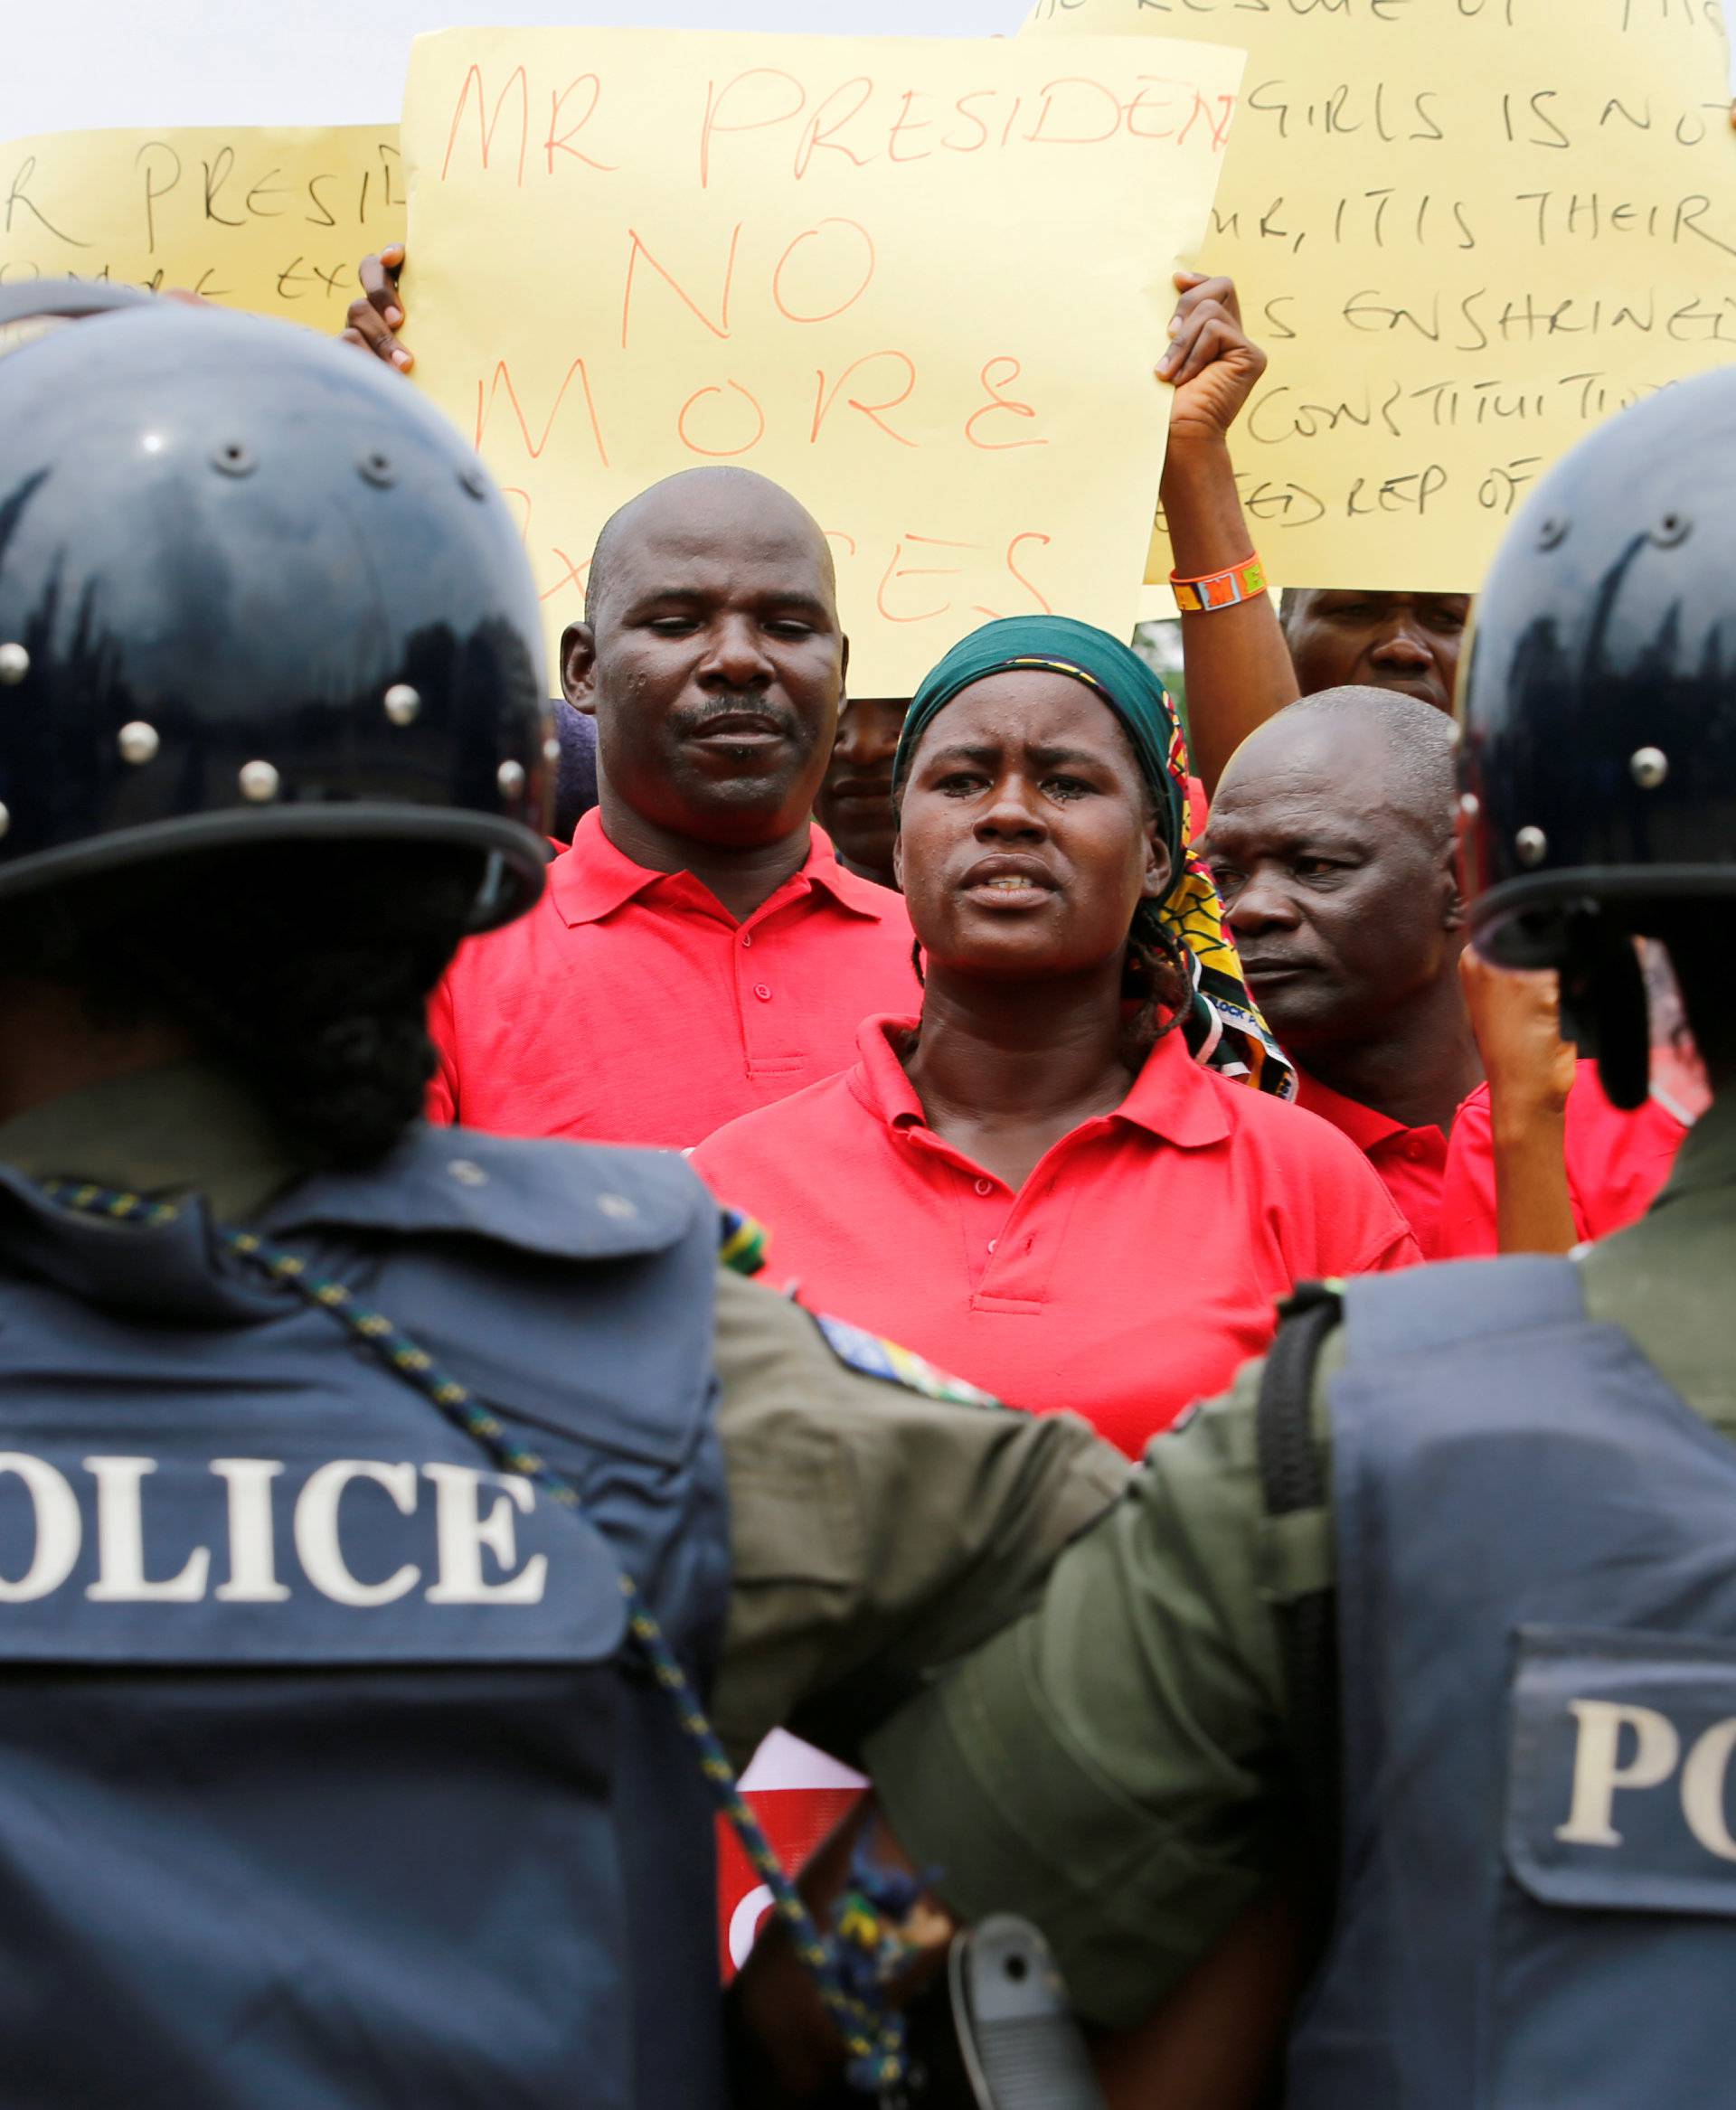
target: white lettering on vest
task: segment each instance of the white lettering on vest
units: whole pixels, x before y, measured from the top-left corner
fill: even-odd
[[[87,1587],[87,1597],[99,1602],[197,1602],[205,1596],[210,1563],[209,1549],[194,1548],[178,1575],[155,1583],[146,1579],[144,1568],[142,1484],[145,1477],[157,1472],[156,1461],[146,1457],[90,1456],[81,1462],[97,1482],[98,1579]]]
[[[1655,1787],[1670,1776],[1680,1755],[1680,1738],[1668,1718],[1652,1709],[1602,1700],[1575,1700],[1568,1704],[1579,1725],[1569,1820],[1554,1834],[1565,1843],[1616,1848],[1623,1842],[1611,1822],[1616,1791]],[[1623,1729],[1631,1729],[1635,1738],[1634,1752],[1626,1765],[1618,1763]]]
[[[436,1606],[535,1606],[544,1601],[551,1557],[540,1552],[521,1560],[514,1521],[535,1512],[534,1490],[524,1477],[439,1462],[424,1468],[434,1491],[435,1555],[426,1601]],[[346,1559],[340,1531],[344,1497],[354,1481],[381,1488],[401,1518],[418,1514],[420,1474],[413,1463],[339,1458],[315,1466],[298,1490],[292,1510],[294,1547],[307,1584],[332,1603],[364,1609],[390,1606],[423,1584],[424,1568],[408,1560],[378,1582],[362,1580]],[[95,1516],[90,1520],[98,1574],[84,1594],[97,1603],[197,1603],[206,1598],[213,1561],[210,1545],[193,1546],[177,1573],[153,1579],[148,1573],[143,1490],[162,1463],[152,1457],[92,1455],[80,1460],[95,1484]],[[278,1572],[273,1493],[288,1468],[281,1458],[218,1457],[205,1468],[225,1489],[228,1574],[211,1594],[223,1603],[278,1604],[295,1594]],[[13,1578],[0,1573],[0,1605],[45,1597],[66,1585],[80,1560],[86,1521],[75,1486],[61,1469],[40,1455],[0,1451],[0,1482],[9,1474],[21,1483],[33,1513],[28,1564]],[[26,1544],[22,1531],[0,1546],[0,1557],[15,1565]],[[185,1503],[158,1493],[164,1517],[185,1517]],[[173,1552],[154,1543],[148,1558],[159,1562]]]
[[[210,1471],[225,1481],[227,1488],[230,1572],[228,1580],[217,1587],[213,1595],[220,1600],[231,1602],[282,1602],[291,1595],[288,1587],[276,1578],[275,1541],[270,1483],[285,1470],[281,1461],[237,1458],[211,1460]]]
[[[83,1531],[77,1499],[65,1476],[45,1461],[20,1452],[0,1453],[0,1473],[17,1475],[30,1494],[34,1517],[34,1546],[30,1564],[15,1581],[0,1578],[0,1603],[25,1602],[46,1596],[64,1584],[79,1559]]]
[[[354,1606],[375,1606],[392,1602],[414,1588],[421,1570],[407,1562],[379,1584],[363,1584],[349,1570],[340,1547],[337,1527],[338,1508],[344,1492],[353,1481],[364,1478],[382,1487],[403,1516],[413,1514],[417,1500],[417,1474],[412,1464],[387,1465],[372,1461],[338,1459],[319,1466],[309,1477],[297,1500],[293,1522],[296,1548],[304,1571],[316,1588],[333,1601]]]
[[[425,1594],[429,1604],[534,1604],[542,1601],[548,1558],[539,1552],[515,1576],[511,1573],[517,1562],[513,1508],[528,1514],[535,1502],[532,1487],[523,1476],[488,1474],[450,1464],[432,1464],[422,1468],[437,1493],[438,1579]],[[494,1584],[484,1579],[481,1557],[484,1548],[493,1554],[507,1579]],[[480,1513],[480,1493],[484,1478],[504,1489],[485,1520]]]
[[[1732,1837],[1725,1813],[1725,1790],[1732,1753],[1736,1746],[1736,1717],[1714,1724],[1697,1739],[1683,1768],[1681,1796],[1684,1819],[1696,1840],[1708,1851],[1722,1859],[1736,1861],[1736,1837]]]

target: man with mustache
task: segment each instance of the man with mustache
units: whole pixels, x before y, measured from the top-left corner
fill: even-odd
[[[1203,849],[1222,894],[1250,984],[1269,1024],[1301,1069],[1300,1104],[1338,1126],[1369,1157],[1429,1258],[1437,1253],[1448,1134],[1459,1104],[1482,1080],[1482,1066],[1459,985],[1458,959],[1466,941],[1464,911],[1452,868],[1453,725],[1433,702],[1391,689],[1343,686],[1305,698],[1278,713],[1241,745],[1220,780]]]
[[[843,868],[809,817],[831,749],[847,658],[828,549],[820,528],[787,491],[746,469],[711,466],[679,473],[637,495],[603,527],[589,573],[586,614],[562,638],[562,685],[569,702],[597,719],[599,802],[552,868],[543,901],[517,926],[465,946],[435,997],[429,1020],[441,1063],[429,1097],[432,1116],[503,1133],[688,1147],[725,1122],[847,1066],[863,1015],[912,1003],[910,928],[899,897]]]

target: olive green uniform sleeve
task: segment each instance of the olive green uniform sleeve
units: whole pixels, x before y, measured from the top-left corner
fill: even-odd
[[[719,1276],[716,1343],[722,1432],[731,1505],[734,1582],[722,1661],[713,1691],[712,1719],[738,1763],[772,1727],[785,1726],[844,1757],[856,1755],[863,1733],[950,1661],[978,1644],[1032,1603],[1057,1552],[1116,1501],[1132,1468],[1078,1419],[935,1399],[845,1366],[800,1306],[727,1272]]]
[[[957,1666],[867,1739],[865,1759],[896,1834],[953,1908],[973,1920],[994,1909],[1024,1912],[1045,1931],[1080,2011],[1105,2025],[1133,2023],[1204,1954],[1277,1870],[1275,1789],[1288,1768],[1276,1604],[1330,1583],[1333,1540],[1326,1509],[1266,1519],[1256,1455],[1256,1406],[1261,1365],[1252,1364],[1231,1391],[1154,1443],[1133,1485],[1109,1515],[1061,1556],[1038,1606]],[[1314,1425],[1325,1460],[1326,1420],[1317,1381]],[[1321,1360],[1321,1379],[1341,1361],[1334,1336]]]
[[[1133,2023],[1169,1990],[1277,1870],[1292,1765],[1280,1681],[1278,1606],[1332,1580],[1334,1538],[1326,1508],[1266,1519],[1255,1450],[1260,1365],[1251,1365],[1231,1392],[1151,1446],[1139,1478],[1109,1516],[1062,1555],[1037,1606],[950,1671],[867,1738],[865,1758],[896,1833],[951,1905],[969,1918],[996,1908],[1024,1911],[1046,1931],[1080,2011],[1108,2025]],[[1727,1094],[1688,1135],[1667,1188],[1639,1224],[1592,1248],[1581,1261],[1588,1311],[1619,1324],[1712,1426],[1736,1430],[1736,1390],[1721,1292],[1736,1260],[1736,1094]],[[1331,1335],[1319,1359],[1313,1407],[1316,1440],[1330,1477],[1325,1383],[1343,1362],[1342,1336]]]

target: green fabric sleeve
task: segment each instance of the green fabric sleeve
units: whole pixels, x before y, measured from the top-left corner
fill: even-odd
[[[1199,1960],[1277,1870],[1287,1766],[1276,1602],[1331,1580],[1333,1545],[1325,1511],[1300,1512],[1273,1525],[1265,1519],[1255,1447],[1256,1363],[1228,1394],[1154,1444],[1129,1493],[1057,1563],[1039,1606],[957,1667],[867,1739],[866,1758],[894,1832],[954,1909],[973,1919],[996,1908],[1028,1914],[1051,1940],[1077,2007],[1092,2021],[1124,2027],[1137,2020]],[[1316,1386],[1316,1430],[1324,1446],[1324,1419]],[[1321,1375],[1338,1360],[1330,1342]]]
[[[862,1736],[948,1663],[978,1644],[1033,1603],[1057,1553],[1113,1503],[1133,1473],[1127,1462],[1078,1419],[933,1398],[844,1364],[802,1308],[759,1286],[726,1273],[718,1278],[716,1355],[734,1571],[730,1618],[712,1706],[714,1723],[739,1764],[769,1729],[782,1725],[847,1759],[858,1757]]]

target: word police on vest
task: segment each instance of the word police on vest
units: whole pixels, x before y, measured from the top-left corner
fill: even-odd
[[[540,1502],[528,1480],[452,1462],[335,1457],[47,1455],[14,1449],[0,1454],[0,1606],[39,1608],[34,1619],[13,1610],[0,1622],[0,1653],[38,1655],[61,1641],[81,1655],[93,1637],[88,1611],[62,1623],[54,1614],[61,1601],[112,1606],[137,1642],[185,1642],[185,1621],[248,1622],[248,1653],[257,1653],[263,1626],[278,1620],[324,1654],[335,1626],[354,1629],[357,1615],[397,1606],[390,1653],[410,1653],[468,1614],[514,1611],[536,1626],[529,1637],[514,1630],[509,1646],[537,1657],[570,1654],[580,1634],[571,1612],[544,1604],[555,1597],[589,1603],[581,1653],[593,1653],[599,1606],[618,1603],[611,1562],[586,1524]],[[399,1640],[411,1599],[420,1613]]]
[[[1731,1802],[1732,1757],[1736,1755],[1736,1650],[1722,1644],[1628,1634],[1606,1636],[1532,1633],[1523,1637],[1514,1699],[1507,1858],[1521,1884],[1545,1903],[1651,1911],[1736,1910],[1736,1840]]]
[[[1617,1792],[1652,1789],[1679,1778],[1681,1810],[1689,1831],[1706,1851],[1736,1861],[1736,1843],[1723,1813],[1724,1790],[1736,1738],[1736,1715],[1717,1721],[1697,1737],[1683,1763],[1684,1738],[1667,1716],[1649,1707],[1582,1699],[1571,1703],[1579,1729],[1570,1820],[1555,1834],[1561,1841],[1597,1847],[1620,1848],[1624,1839],[1612,1822]],[[1625,1731],[1633,1733],[1631,1755],[1625,1762],[1618,1758]]]

